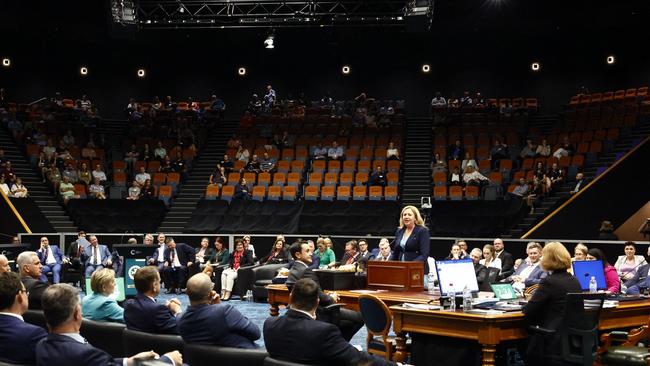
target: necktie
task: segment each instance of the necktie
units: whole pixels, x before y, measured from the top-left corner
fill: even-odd
[[[346,264],[352,264],[354,259],[354,257],[349,257],[347,261],[346,260]]]
[[[98,248],[96,245],[93,250],[94,250],[94,255],[95,265],[99,265],[99,257]]]
[[[75,257],[79,258],[81,255],[83,247],[82,245],[78,243],[78,245],[77,243],[78,247],[77,256]]]
[[[170,254],[171,254],[171,266],[174,267],[175,255],[175,250],[176,249],[172,250]]]

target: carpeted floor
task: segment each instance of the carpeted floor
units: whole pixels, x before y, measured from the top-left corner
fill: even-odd
[[[269,316],[269,307],[268,303],[259,303],[239,300],[236,298],[227,302],[234,306],[244,315],[258,326],[262,331],[264,322]],[[365,350],[367,333],[365,327],[363,327],[355,334],[350,343],[361,347]],[[188,296],[184,294],[178,295],[168,295],[161,293],[158,298],[158,301],[163,303],[170,299],[175,297],[181,301],[183,310],[185,310],[189,304]],[[263,337],[256,342],[260,347],[264,347]],[[280,310],[280,315],[284,314],[287,310]]]

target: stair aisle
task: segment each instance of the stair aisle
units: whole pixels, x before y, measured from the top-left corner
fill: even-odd
[[[431,178],[430,163],[432,155],[431,148],[431,121],[429,117],[423,118],[409,118],[406,122],[406,133],[403,150],[403,154],[402,173],[401,201],[403,205],[414,205],[419,208],[421,197],[427,197],[431,196]]]
[[[160,232],[169,233],[182,233],[197,204],[203,197],[210,175],[215,169],[217,164],[221,161],[226,150],[226,143],[235,131],[239,123],[239,120],[225,120],[220,122],[211,132],[206,141],[205,147],[198,157],[198,159],[187,180],[180,188],[178,196],[173,200],[171,208],[166,215],[159,229]]]

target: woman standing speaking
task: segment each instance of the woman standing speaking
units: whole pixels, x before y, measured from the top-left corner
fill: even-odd
[[[427,260],[429,256],[429,249],[430,243],[429,232],[424,223],[419,211],[416,207],[410,205],[403,208],[400,215],[400,224],[398,230],[396,231],[392,257],[391,260],[406,261],[420,261],[424,263],[424,273],[428,273],[428,267]]]

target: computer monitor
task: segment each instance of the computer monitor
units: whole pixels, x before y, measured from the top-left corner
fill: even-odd
[[[607,288],[603,265],[601,260],[588,260],[584,261],[573,261],[573,271],[574,275],[579,281],[583,291],[589,291],[589,286],[591,277],[594,276],[597,282],[597,286],[598,290],[606,290]]]
[[[473,262],[470,258],[465,260],[453,260],[437,261],[435,262],[438,281],[442,297],[443,296],[447,296],[451,288],[452,283],[453,287],[457,295],[461,295],[462,291],[466,287],[473,292],[478,292],[479,290],[474,268]]]

